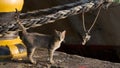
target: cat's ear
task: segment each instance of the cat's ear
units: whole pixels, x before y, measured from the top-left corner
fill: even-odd
[[[66,30],[65,30],[61,32],[64,36],[66,34]]]
[[[55,29],[55,33],[58,34],[60,34],[60,32]]]
[[[58,32],[56,29],[53,31]]]
[[[59,35],[63,35],[64,36],[66,34],[66,30],[62,31],[62,32],[55,30],[56,34]]]
[[[61,36],[63,40],[65,37],[66,31],[65,30],[61,32]]]

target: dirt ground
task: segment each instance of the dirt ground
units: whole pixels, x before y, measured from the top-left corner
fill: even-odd
[[[18,61],[6,60],[1,60],[0,63],[0,68],[120,68],[120,63],[115,63],[107,61],[104,61],[96,59],[84,57],[79,56],[75,55],[72,55],[61,52],[55,52],[54,57],[55,64],[51,64],[47,62],[48,55],[46,50],[42,49],[38,49],[35,53],[34,57],[37,61],[37,64],[31,64],[27,62],[27,60]]]

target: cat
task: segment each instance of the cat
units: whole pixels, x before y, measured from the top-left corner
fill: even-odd
[[[63,41],[64,41],[66,32],[65,30],[61,32],[56,30],[55,29],[55,34],[53,36],[49,35],[42,34],[38,33],[28,33],[26,29],[21,23],[19,20],[17,22],[19,27],[22,31],[22,40],[23,42],[26,46],[27,50],[27,55],[31,63],[36,64],[36,60],[33,59],[34,51],[35,53],[36,48],[42,47],[43,48],[47,48],[49,53],[48,52],[49,56],[49,61],[52,65],[54,63],[53,59],[53,55],[56,49],[58,49]]]

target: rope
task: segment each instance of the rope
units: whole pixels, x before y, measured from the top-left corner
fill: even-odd
[[[100,5],[104,3],[105,2],[98,1],[94,1],[86,3],[83,3],[78,1],[78,2],[73,3],[69,4],[66,4],[62,6],[62,5],[55,7],[41,10],[32,12],[33,13],[21,13],[20,16],[21,19],[20,19],[23,25],[28,29],[32,27],[42,26],[42,25],[50,23],[57,21],[55,20],[63,19],[69,16],[78,14],[83,12],[87,12],[91,10],[95,9]],[[18,24],[16,24],[14,20],[13,22],[15,23],[11,23],[10,25],[5,24],[7,25],[4,29],[3,27],[5,26],[1,25],[0,26],[0,33],[4,31],[4,32],[11,31],[16,31],[18,28]],[[30,15],[32,16],[32,20],[31,18],[24,18],[29,15]],[[39,14],[42,13],[43,13],[43,15]],[[44,14],[45,13],[47,14]]]
[[[83,11],[82,15],[83,27],[84,31],[88,33],[88,35],[94,26],[97,20],[100,13],[101,7],[103,6],[100,6],[96,16],[92,24],[88,30],[86,29],[85,20],[84,13]]]
[[[100,13],[100,12],[102,5],[99,7],[99,9],[95,18],[92,24],[88,30],[86,28],[84,15],[84,11],[82,14],[83,27],[84,31],[85,31],[85,35],[83,36],[83,40],[82,45],[85,45],[87,41],[89,41],[91,37],[90,32],[95,25],[96,22]]]
[[[84,11],[82,14],[82,18],[83,28],[84,32],[87,32],[86,26],[85,23]]]

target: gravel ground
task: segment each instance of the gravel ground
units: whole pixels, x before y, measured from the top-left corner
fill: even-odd
[[[107,61],[104,61],[96,59],[84,57],[79,56],[75,55],[72,55],[61,52],[56,51],[54,55],[55,64],[51,64],[47,62],[48,54],[46,50],[42,49],[38,49],[35,53],[34,57],[37,61],[37,64],[31,64],[25,61],[28,61],[26,60],[17,61],[7,60],[1,60],[0,64],[0,68],[120,68],[120,63],[115,63]]]

